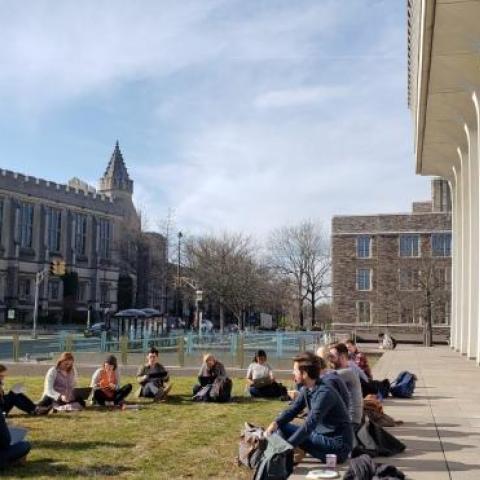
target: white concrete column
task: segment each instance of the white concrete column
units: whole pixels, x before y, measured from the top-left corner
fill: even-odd
[[[452,264],[455,275],[453,278],[454,282],[452,286],[455,290],[455,342],[454,346],[457,351],[461,350],[462,337],[463,331],[463,308],[462,304],[463,300],[462,290],[463,286],[463,241],[462,204],[461,175],[460,168],[453,166],[452,168],[455,180],[455,194],[454,205],[455,211],[453,229],[455,231],[454,242],[454,254],[452,260]]]
[[[480,249],[480,185],[479,187],[476,206],[477,222],[477,242],[474,247],[477,251],[476,277],[477,275],[477,290],[474,291],[474,296],[477,302],[477,315],[475,321],[477,326],[476,351],[476,360],[477,364],[480,364],[480,297],[479,293],[480,287],[480,255],[477,250]],[[480,184],[480,107],[478,94],[474,90],[472,97],[475,113],[475,126],[474,131],[471,137],[472,145],[472,154],[475,155],[475,162],[477,166],[476,179],[478,184]]]
[[[479,174],[477,148],[477,132],[465,123],[464,128],[466,134],[467,142],[468,167],[469,205],[469,231],[468,240],[469,248],[468,252],[469,256],[469,280],[468,284],[469,300],[468,332],[467,355],[469,359],[477,358],[479,303],[478,295],[479,287],[479,252],[478,252],[479,240]]]
[[[456,263],[458,258],[456,249],[457,243],[457,230],[456,223],[457,215],[456,208],[457,210],[456,187],[456,178],[455,177],[449,181],[450,191],[450,195],[452,203],[452,262],[450,283],[451,287],[451,304],[450,327],[450,347],[454,349],[456,348],[457,338],[457,304],[456,273],[458,268]]]
[[[459,149],[458,150],[461,166],[460,173],[461,180],[460,187],[462,202],[462,241],[461,246],[462,268],[461,291],[461,325],[460,352],[467,355],[468,345],[468,333],[471,302],[470,303],[471,291],[469,288],[470,281],[469,266],[470,257],[469,236],[470,229],[469,224],[470,215],[469,214],[469,200],[468,175],[469,169],[468,154]]]

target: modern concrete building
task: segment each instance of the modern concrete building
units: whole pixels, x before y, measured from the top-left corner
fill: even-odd
[[[359,334],[373,334],[387,330],[395,335],[404,333],[421,337],[428,312],[427,305],[431,306],[431,316],[434,334],[444,339],[449,330],[451,305],[451,205],[448,182],[435,178],[432,182],[432,200],[428,202],[414,202],[411,213],[344,216],[334,216],[332,220],[332,312],[334,329],[351,331],[353,326]]]
[[[28,323],[32,319],[36,273],[45,270],[47,274],[40,288],[39,303],[40,319],[62,317],[67,306],[72,320],[86,317],[87,309],[102,313],[135,306],[149,307],[162,305],[152,290],[165,290],[160,286],[162,274],[152,274],[153,265],[139,269],[138,247],[142,236],[140,221],[132,200],[133,186],[117,141],[105,173],[99,183],[98,190],[75,178],[67,184],[60,184],[10,171],[0,169],[0,321],[8,320],[17,323]],[[48,267],[53,258],[65,261],[68,272],[75,275],[75,287],[67,293],[67,282],[48,274]],[[162,256],[157,262],[163,264],[154,268],[165,269],[166,259]],[[157,252],[162,242],[161,236],[155,236]],[[140,280],[141,292],[137,288],[139,270],[142,276]],[[138,306],[137,296],[143,303]]]
[[[452,191],[453,211],[452,313],[451,346],[457,350],[480,363],[480,330],[479,326],[480,310],[480,262],[479,249],[480,231],[479,161],[480,99],[480,0],[408,0],[408,100],[414,122],[414,138],[417,173],[423,175],[438,175],[448,180]]]

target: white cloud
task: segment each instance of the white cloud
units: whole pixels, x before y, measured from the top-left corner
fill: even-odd
[[[259,95],[254,101],[254,106],[261,108],[290,107],[317,104],[325,102],[352,93],[350,89],[342,86],[334,86],[322,85],[320,86],[309,86],[282,90],[270,91]]]

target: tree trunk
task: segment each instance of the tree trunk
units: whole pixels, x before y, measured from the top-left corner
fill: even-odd
[[[316,322],[316,307],[315,309],[316,298],[315,293],[312,289],[311,296],[311,326],[312,328],[315,326]]]
[[[427,347],[431,347],[433,344],[432,321],[432,307],[430,299],[430,295],[427,294],[428,301],[427,304],[426,320],[424,328],[424,345]]]
[[[224,307],[221,303],[220,305],[219,311],[220,317],[220,333],[223,334],[224,332]]]
[[[300,278],[298,285],[298,297],[299,323],[299,327],[303,329],[304,323],[304,318],[303,305],[304,307],[303,294],[302,292],[303,274]]]

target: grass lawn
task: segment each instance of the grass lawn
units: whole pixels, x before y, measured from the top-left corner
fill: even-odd
[[[234,380],[234,394],[237,398],[231,404],[210,404],[194,403],[189,400],[194,378],[176,377],[169,402],[158,404],[140,401],[144,407],[140,410],[114,411],[93,409],[87,409],[81,412],[52,414],[45,417],[32,417],[13,411],[10,417],[11,424],[29,428],[28,439],[33,446],[26,465],[1,472],[2,478],[20,478],[43,479],[61,478],[180,479],[250,479],[251,473],[235,465],[234,460],[237,453],[239,433],[245,420],[266,426],[286,404],[279,401],[250,400],[244,396],[244,380]],[[8,377],[7,387],[21,381],[25,384],[32,399],[39,399],[42,393],[43,377]],[[87,385],[90,379],[82,378],[80,384]],[[123,381],[133,383],[133,379],[124,377]],[[132,392],[130,401],[135,402]]]

